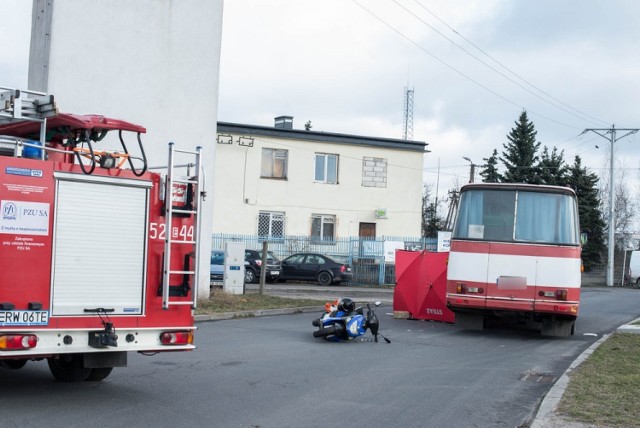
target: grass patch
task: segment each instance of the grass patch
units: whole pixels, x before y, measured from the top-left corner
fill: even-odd
[[[252,310],[274,309],[287,308],[295,308],[307,306],[324,306],[326,300],[303,299],[279,297],[262,294],[246,294],[238,295],[229,293],[216,289],[211,292],[209,299],[203,299],[199,300],[196,314],[208,314],[226,312],[232,312]]]
[[[640,334],[616,333],[598,347],[589,358],[571,373],[569,384],[558,407],[558,413],[577,421],[600,426],[615,427],[627,427],[640,426],[640,407],[637,402],[640,389]]]

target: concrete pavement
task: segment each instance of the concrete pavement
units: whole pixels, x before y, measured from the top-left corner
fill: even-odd
[[[279,283],[265,285],[265,293],[271,296],[314,299],[325,301],[332,301],[340,297],[349,297],[355,300],[358,304],[377,301],[390,306],[393,302],[393,289],[380,287],[357,287],[335,286],[324,287],[316,284]],[[196,321],[211,321],[247,317],[267,316],[309,312],[320,312],[325,309],[323,305],[305,307],[259,310],[239,311],[213,314],[209,315],[196,315]],[[245,293],[249,294],[258,293],[259,284],[245,284]]]
[[[294,298],[307,298],[331,301],[339,297],[349,296],[359,303],[372,302],[378,300],[386,304],[393,304],[393,288],[373,287],[351,287],[337,286],[325,287],[313,284],[286,284],[277,283],[265,285],[265,293],[275,296]],[[536,412],[530,427],[535,428],[589,428],[593,426],[569,421],[556,414],[557,407],[568,385],[570,373],[589,357],[610,335],[605,335],[594,343],[577,358],[556,382],[544,398]],[[243,317],[253,317],[322,311],[324,306],[308,306],[308,307],[230,312],[210,315],[196,315],[196,322],[229,319]],[[640,325],[632,325],[640,320],[639,318],[630,323],[618,327],[617,331],[623,333],[633,333],[640,334]],[[246,284],[245,293],[257,293],[259,285],[255,284]]]

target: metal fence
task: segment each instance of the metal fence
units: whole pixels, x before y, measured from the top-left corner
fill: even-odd
[[[341,238],[331,241],[321,241],[316,238],[305,236],[286,236],[278,239],[267,239],[269,250],[282,259],[299,252],[313,252],[333,256],[350,264],[354,274],[351,285],[386,285],[395,283],[395,249],[436,251],[438,239],[434,238],[384,236],[379,238],[367,238],[355,237]],[[220,234],[212,234],[212,249],[224,249],[225,242],[244,242],[246,249],[261,250],[265,238],[254,235]]]

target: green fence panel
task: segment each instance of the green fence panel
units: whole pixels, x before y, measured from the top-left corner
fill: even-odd
[[[307,236],[287,236],[277,239],[267,239],[269,250],[282,259],[299,252],[311,252],[325,254],[343,260],[351,265],[354,275],[350,285],[371,286],[390,285],[395,284],[395,249],[436,251],[437,245],[437,238],[385,236],[377,238],[367,238],[355,237],[339,238],[332,241],[320,241]],[[261,250],[265,238],[254,235],[226,234],[212,234],[212,249],[224,249],[225,242],[243,242],[248,249]]]

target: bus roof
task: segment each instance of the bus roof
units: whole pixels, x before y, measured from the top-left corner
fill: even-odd
[[[536,192],[567,194],[575,197],[576,195],[573,189],[568,187],[547,185],[540,185],[520,183],[469,183],[461,187],[460,193],[471,190],[522,190]]]

